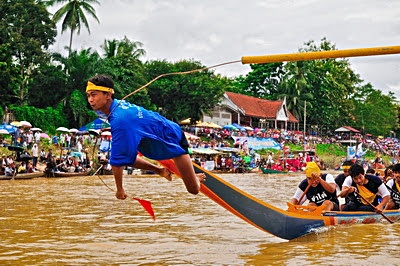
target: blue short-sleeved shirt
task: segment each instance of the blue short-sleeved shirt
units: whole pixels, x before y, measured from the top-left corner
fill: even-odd
[[[187,153],[179,144],[182,137],[182,131],[179,125],[154,112],[147,110],[142,107],[132,104],[126,101],[114,100],[110,108],[111,114],[107,121],[110,123],[112,136],[112,143],[110,161],[110,165],[117,166],[131,165],[135,162],[138,151],[148,158],[156,160],[160,160],[169,159]],[[104,113],[97,111],[99,118],[108,118]]]

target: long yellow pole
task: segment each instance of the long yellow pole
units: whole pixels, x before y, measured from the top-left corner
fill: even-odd
[[[400,46],[384,46],[386,47],[364,48],[351,49],[339,50],[323,51],[311,52],[305,52],[289,54],[277,54],[273,55],[253,56],[243,56],[241,59],[242,64],[257,64],[278,62],[291,61],[298,61],[319,59],[336,58],[352,57],[365,56],[377,55],[394,54],[400,54]]]

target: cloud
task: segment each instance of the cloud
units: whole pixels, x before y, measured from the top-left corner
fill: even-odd
[[[100,6],[94,5],[100,24],[89,18],[91,36],[82,28],[81,35],[74,37],[73,49],[92,47],[98,49],[105,39],[120,39],[126,36],[132,40],[142,42],[147,53],[145,60],[156,59],[165,59],[172,61],[183,59],[193,59],[207,65],[213,65],[229,61],[239,60],[243,56],[297,52],[304,42],[311,40],[318,41],[325,37],[336,45],[337,49],[345,49],[382,46],[400,45],[400,17],[397,12],[400,8],[400,1],[380,0],[327,0],[323,1],[311,0],[302,1],[286,0],[253,0],[247,1],[233,0],[229,1],[215,0],[192,1],[186,0],[151,0],[147,1],[129,0],[103,0]],[[353,68],[360,74],[362,79],[385,92],[395,90],[396,96],[400,98],[399,86],[400,80],[399,70],[400,66],[399,59],[400,55],[395,55],[350,60]],[[251,68],[240,63],[219,68],[214,71],[229,76],[235,76],[247,73]],[[69,34],[65,32],[62,36],[59,31],[53,50],[61,51],[68,42]]]

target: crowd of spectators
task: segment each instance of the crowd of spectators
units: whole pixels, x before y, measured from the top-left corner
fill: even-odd
[[[299,171],[303,169],[307,161],[317,161],[324,169],[324,164],[312,148],[321,143],[330,144],[339,143],[344,140],[352,139],[355,145],[362,144],[364,150],[371,150],[393,157],[392,163],[397,163],[399,156],[400,145],[397,138],[374,137],[370,135],[350,134],[334,134],[330,136],[320,136],[313,134],[304,136],[303,132],[294,130],[292,131],[269,129],[240,130],[216,129],[204,127],[194,127],[184,126],[183,130],[191,134],[188,140],[191,149],[202,149],[219,150],[216,154],[206,154],[192,153],[192,159],[202,165],[206,162],[214,161],[214,170],[238,172],[245,172],[260,166],[277,170]],[[12,144],[24,147],[28,156],[32,156],[32,162],[25,160],[17,166],[3,160],[0,166],[0,174],[18,173],[36,171],[38,159],[40,156],[42,162],[46,163],[49,169],[68,172],[75,171],[80,171],[90,165],[85,148],[95,143],[92,135],[69,132],[61,132],[49,137],[48,141],[54,149],[67,150],[61,157],[54,156],[51,150],[41,151],[39,156],[39,147],[44,138],[40,131],[32,131],[28,128],[20,128],[16,133],[12,135]],[[282,150],[265,158],[260,158],[256,152],[252,150],[244,143],[235,143],[232,137],[245,137],[270,138],[280,145]],[[286,152],[285,148],[288,143],[304,146],[304,151],[297,153]],[[108,155],[103,151],[102,156]]]

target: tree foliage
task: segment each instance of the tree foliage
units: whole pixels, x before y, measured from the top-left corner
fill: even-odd
[[[354,126],[358,127],[364,131],[363,133],[369,133],[375,135],[389,135],[398,128],[398,105],[395,104],[395,98],[393,94],[384,95],[381,91],[373,89],[372,85],[368,83],[360,88],[354,96],[355,109],[354,114],[352,117]]]
[[[71,52],[73,35],[76,31],[79,34],[83,24],[90,34],[90,28],[85,13],[89,14],[92,17],[98,22],[100,23],[96,15],[95,8],[90,4],[99,4],[99,1],[95,0],[52,0],[48,3],[52,5],[55,4],[68,2],[55,12],[53,16],[53,20],[57,23],[63,19],[62,26],[62,32],[67,31],[65,30],[70,29],[70,39],[68,51]]]
[[[282,88],[287,90],[292,89],[294,93],[291,95],[297,97],[301,100],[308,100],[309,104],[307,107],[307,123],[314,125],[321,125],[333,129],[339,126],[349,124],[351,121],[350,117],[354,107],[353,103],[350,97],[360,85],[362,81],[359,76],[351,68],[348,59],[325,59],[323,60],[314,60],[298,62],[290,62],[286,64],[287,74],[285,75]],[[319,45],[312,41],[306,42],[304,48],[300,49],[300,52],[320,51],[327,51],[336,49],[335,45],[323,38]],[[293,103],[292,107],[293,113],[298,113],[293,96],[289,98]]]
[[[283,63],[269,63],[267,64],[250,64],[251,70],[246,76],[242,76],[238,77],[237,82],[237,88],[239,88],[235,92],[261,98],[273,99],[278,91],[278,87],[282,80],[283,76],[285,72],[283,68]]]
[[[103,73],[111,76],[115,84],[116,98],[122,98],[129,95],[127,100],[151,110],[155,110],[175,121],[189,118],[193,121],[199,120],[204,112],[209,114],[222,98],[224,91],[231,91],[271,100],[286,99],[288,109],[302,122],[305,103],[307,103],[307,124],[323,126],[330,129],[345,125],[363,128],[367,133],[386,135],[398,128],[399,107],[392,93],[385,95],[370,84],[363,84],[363,80],[351,68],[349,61],[345,59],[331,59],[252,65],[249,73],[233,80],[213,73],[208,70],[183,75],[163,75],[168,73],[197,70],[204,67],[200,62],[193,60],[183,60],[176,62],[170,62],[166,60],[142,61],[145,51],[141,42],[131,40],[126,36],[120,40],[105,40],[102,47],[104,51],[100,55],[92,48],[72,51],[72,35],[85,26],[90,32],[86,17],[87,13],[98,21],[92,4],[99,4],[98,0],[22,0],[0,1],[0,93],[2,97],[1,106],[9,106],[19,120],[27,120],[34,124],[51,131],[60,126],[79,127],[93,119],[94,114],[87,103],[85,92],[86,81],[92,76]],[[47,51],[49,45],[53,43],[56,35],[55,26],[44,4],[65,4],[53,16],[54,21],[63,20],[63,31],[70,28],[71,34],[68,56]],[[299,52],[334,50],[336,46],[324,38],[318,43],[311,41],[306,42]],[[164,76],[153,82],[145,89],[138,89],[160,75]],[[29,104],[22,107],[15,104]]]
[[[63,107],[60,103],[56,108],[49,107],[43,108],[36,108],[32,106],[23,106],[11,105],[10,110],[14,112],[17,120],[22,120],[29,121],[35,125],[39,125],[42,129],[47,131],[50,133],[55,133],[57,127],[62,126],[68,125],[68,122],[66,118],[63,114]]]
[[[221,78],[212,72],[208,71],[195,72],[184,75],[172,75],[160,78],[149,86],[148,92],[153,103],[157,106],[160,113],[172,120],[177,121],[184,119],[189,118],[193,121],[199,120],[203,112],[207,113],[220,101],[229,81]],[[148,79],[150,80],[162,74],[169,73],[188,71],[199,69],[204,67],[199,62],[184,60],[177,62],[171,63],[164,61],[150,61],[146,65]]]
[[[0,51],[2,52],[0,66],[0,77],[4,77],[7,83],[1,85],[5,87],[3,88],[11,98],[11,102],[15,103],[18,102],[22,105],[25,101],[32,75],[37,67],[46,60],[46,50],[54,41],[56,35],[55,24],[51,21],[50,16],[44,5],[33,0],[14,0],[12,1],[0,1]]]
[[[107,74],[113,78],[115,91],[115,97],[120,99],[123,98],[142,86],[147,83],[145,75],[145,68],[140,58],[146,54],[145,50],[142,48],[143,44],[136,41],[132,41],[126,37],[121,40],[105,40],[103,45],[104,55],[105,56],[97,68],[97,74],[103,73]],[[155,105],[151,101],[146,90],[142,90],[127,98],[127,100],[151,110],[155,110]]]

